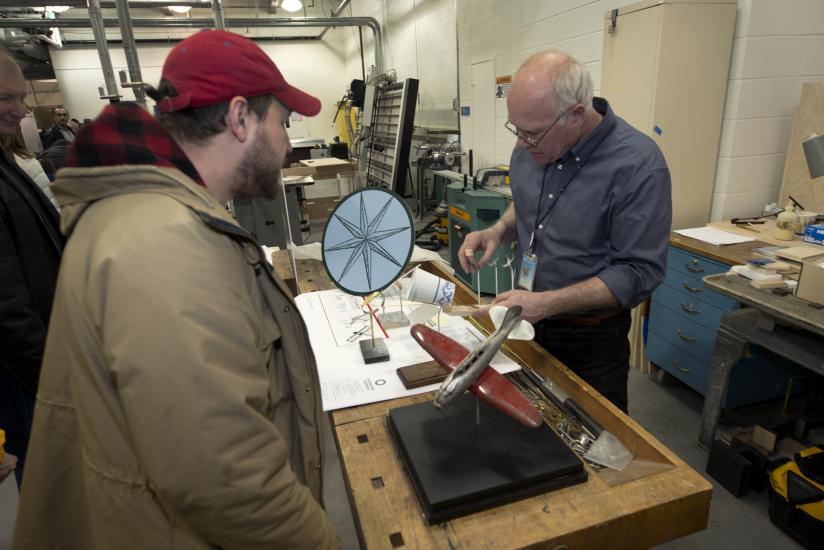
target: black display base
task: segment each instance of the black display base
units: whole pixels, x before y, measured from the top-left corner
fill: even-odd
[[[440,412],[429,402],[389,410],[387,420],[389,431],[396,444],[429,524],[438,523],[511,502],[586,481],[587,474],[581,461],[547,425],[532,429],[524,426],[495,408],[467,393]],[[476,424],[476,402],[479,406],[480,423]]]
[[[381,362],[389,360],[390,356],[385,341],[382,339],[374,339],[374,345],[372,338],[359,341],[360,349],[365,363],[367,364]]]

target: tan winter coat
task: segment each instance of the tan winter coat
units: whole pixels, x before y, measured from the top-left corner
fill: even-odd
[[[61,267],[44,359],[31,442],[13,545],[13,549],[142,549],[159,550],[327,548],[338,546],[337,536],[320,505],[322,417],[315,364],[304,324],[286,289],[262,263],[262,254],[211,194],[178,171],[149,165],[65,169],[53,189],[62,207],[62,229],[70,238]]]

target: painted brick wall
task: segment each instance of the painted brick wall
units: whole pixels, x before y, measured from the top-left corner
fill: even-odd
[[[712,220],[758,214],[765,203],[777,200],[793,113],[798,104],[802,82],[824,80],[824,0],[739,0],[738,15],[712,208]],[[550,48],[566,51],[588,66],[597,92],[600,87],[604,12],[631,3],[625,0],[458,0],[459,75],[461,104],[471,106],[471,65],[494,59],[496,76],[511,75],[529,55]],[[507,115],[505,99],[496,99],[495,134],[487,139],[495,140],[495,162],[508,162],[515,140],[503,127]],[[461,119],[462,141],[465,148],[472,148],[472,116]]]
[[[512,75],[520,64],[533,54],[551,48],[562,50],[572,55],[587,66],[592,76],[596,91],[600,88],[601,63],[603,40],[602,31],[604,12],[627,2],[618,0],[458,0],[458,32],[461,105],[472,107],[471,68],[474,63],[494,60],[496,76]],[[503,126],[507,116],[506,100],[499,97],[496,101],[495,135],[489,138],[495,140],[495,163],[508,163],[516,139]],[[472,116],[461,119],[462,143],[465,148],[472,148]]]
[[[342,95],[345,88],[343,69],[344,63],[341,48],[331,48],[328,41],[283,41],[258,43],[277,64],[289,82],[319,97],[323,108],[316,117],[306,118],[293,124],[290,134],[294,137],[319,137],[330,141],[336,132],[331,123],[336,111],[335,103]],[[51,50],[53,65],[62,97],[62,102],[74,118],[94,118],[107,103],[99,99],[97,87],[103,85],[102,71],[97,51],[95,47],[74,46]],[[141,45],[137,48],[143,79],[151,83],[159,82],[163,63],[172,45]],[[111,45],[110,55],[115,73],[127,66],[122,47]],[[129,89],[120,89],[125,100],[134,100],[133,91]]]
[[[416,126],[441,129],[457,129],[457,116],[452,107],[453,98],[457,97],[457,75],[455,5],[453,0],[353,0],[342,15],[375,17],[382,27],[384,70],[395,69],[399,80],[410,78],[419,78],[419,102],[416,109]],[[346,74],[359,79],[362,73],[358,34],[356,29],[339,28],[332,32],[344,33],[348,37]],[[374,45],[370,31],[364,31],[363,35],[365,56],[367,68],[374,62]]]
[[[713,221],[758,214],[765,204],[776,201],[779,193],[794,112],[798,105],[803,82],[824,80],[824,0],[739,0],[738,16],[717,169],[711,217]]]

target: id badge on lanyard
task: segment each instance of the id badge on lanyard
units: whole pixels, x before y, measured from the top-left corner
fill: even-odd
[[[534,251],[535,235],[533,231],[530,241],[529,251],[522,257],[518,280],[518,287],[528,291],[533,291],[534,283],[538,265],[538,258]]]

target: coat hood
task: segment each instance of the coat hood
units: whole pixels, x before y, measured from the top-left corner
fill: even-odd
[[[155,192],[172,195],[192,206],[197,205],[211,209],[219,205],[210,194],[193,164],[172,137],[143,109],[135,103],[124,102],[107,106],[95,120],[81,130],[68,152],[65,167],[59,171],[52,189],[62,211],[61,230],[68,236],[84,211],[91,203],[112,196],[131,193]]]

